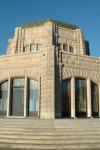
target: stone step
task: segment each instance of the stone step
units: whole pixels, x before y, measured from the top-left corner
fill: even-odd
[[[6,130],[8,131],[0,131],[0,135],[4,134],[8,134],[9,136],[9,134],[14,135],[14,134],[23,135],[58,135],[56,136],[61,135],[100,135],[100,132],[96,131],[84,131],[82,132],[78,131],[80,132],[72,131],[68,131],[66,133],[63,129],[63,131],[59,131],[59,130],[55,132],[56,131],[47,131],[49,132],[45,131],[37,131],[31,132],[27,131],[29,132],[25,131],[12,131]]]
[[[37,128],[23,127],[17,127],[19,128],[15,127],[6,127],[2,126],[4,127],[0,127],[0,131],[23,131],[27,132],[30,131],[28,132],[41,131],[55,131],[55,129],[53,128]],[[61,130],[61,129],[62,128],[58,129]]]
[[[40,139],[59,139],[70,140],[68,139],[72,140],[77,139],[75,140],[82,139],[80,140],[84,139],[86,140],[95,139],[100,139],[100,135],[92,135],[92,137],[90,133],[90,135],[81,135],[83,136],[79,135],[68,135],[70,136],[64,135],[25,135],[21,134],[23,135],[19,134],[8,134],[10,135],[5,134],[1,134],[0,137],[0,139],[7,139],[5,138],[10,139],[18,139],[16,138],[20,139],[24,139],[22,140],[27,139],[37,139],[35,140]]]
[[[30,121],[24,122],[19,122],[21,121],[15,122],[3,122],[1,119],[0,122],[0,126],[3,125],[9,125],[24,126],[28,126],[26,125],[33,126],[37,126],[35,125],[40,126],[48,125],[51,126],[69,126],[70,125],[72,127],[78,127],[76,126],[80,127],[84,127],[95,126],[99,127],[100,126],[100,122],[98,123],[99,122],[93,123],[95,122],[83,123],[74,123],[70,122],[72,123],[68,122],[69,123],[63,122],[62,123],[56,122],[45,122],[45,120],[43,124],[43,122],[28,122]]]
[[[13,138],[3,138],[1,139],[0,137],[0,143],[6,143],[6,144],[8,143],[11,144],[9,143],[13,144],[14,143],[19,144],[17,143],[22,144],[64,144],[62,145],[67,144],[81,144],[79,143],[83,144],[87,144],[85,143],[89,144],[93,144],[94,143],[99,144],[100,142],[100,138],[92,139],[80,139],[82,138],[78,139],[69,139],[65,140],[67,139],[62,139],[58,137],[55,137],[55,139],[26,139],[22,138],[24,139],[15,138],[17,139]]]
[[[2,148],[2,150],[26,150],[23,148],[9,148],[11,149],[7,148]],[[77,150],[100,150],[100,148],[84,148],[80,149],[82,148],[78,149],[77,147]],[[71,149],[67,149],[69,148],[65,149],[67,148],[62,149],[60,146],[60,149],[60,150],[73,150]],[[40,150],[41,149],[40,148],[39,149],[35,149],[33,148],[28,150],[39,150]],[[52,148],[49,148],[49,149],[50,150],[52,150]],[[56,150],[58,150],[59,148],[56,148]],[[43,150],[45,149],[44,148],[42,149],[41,150]],[[49,150],[48,149],[46,149],[45,150],[47,150]],[[55,150],[54,148],[53,150]]]
[[[37,125],[35,124],[40,125],[41,124],[42,125],[47,124],[48,126],[48,124],[57,126],[55,125],[69,125],[70,123],[71,126],[76,125],[77,127],[77,125],[81,126],[85,126],[92,125],[90,126],[95,125],[100,125],[100,122],[93,122],[95,121],[91,122],[78,122],[74,123],[74,119],[73,122],[66,122],[68,121],[64,122],[66,121],[58,122],[53,121],[51,122],[46,122],[44,119],[44,122],[36,122],[28,120],[25,122],[23,120],[23,122],[19,120],[14,122],[15,121],[9,121],[11,122],[7,121],[0,120],[1,124],[17,124],[24,125],[26,124],[29,125],[33,124]]]
[[[67,129],[71,130],[70,129],[74,130],[78,130],[79,128],[79,130],[83,129],[87,130],[92,129],[98,129],[99,131],[100,127],[99,125],[97,126],[98,125],[90,126],[70,126],[66,125],[60,126],[61,125],[56,126],[50,125],[9,125],[5,124],[7,125],[0,125],[0,128],[4,128],[3,127],[11,129],[9,128],[17,128],[18,129],[23,128],[27,130],[28,129],[39,129],[37,128],[42,129],[49,129],[47,128],[52,129],[56,129],[54,128],[58,129],[62,129],[69,130]]]
[[[7,145],[7,143],[11,144],[9,143],[14,144],[12,143],[21,144],[47,144],[45,145],[50,144],[52,145],[53,144],[66,144],[64,143],[69,144],[76,144],[76,145],[81,143],[82,144],[93,144],[94,143],[99,144],[100,143],[100,139],[86,139],[88,140],[84,139],[73,139],[75,140],[71,139],[66,139],[68,140],[64,139],[60,139],[59,137],[57,138],[56,136],[56,139],[22,139],[16,138],[16,140],[12,138],[11,139],[9,138],[4,138],[0,139],[0,143],[6,143]]]
[[[11,149],[9,150],[15,149],[13,150],[19,149],[17,150],[21,149],[20,150],[22,149],[27,150],[79,150],[77,149],[81,150],[79,149],[85,150],[83,149],[87,150],[85,149],[89,150],[90,149],[95,150],[100,149],[100,144],[96,143],[86,144],[88,143],[81,144],[83,143],[75,144],[66,144],[60,145],[62,144],[55,144],[57,143],[53,144],[18,144],[14,143],[12,144],[6,143],[8,144],[4,143],[0,143],[0,148],[3,150],[3,148],[6,148],[6,150]]]
[[[94,123],[90,124],[81,124],[83,125],[77,124],[72,124],[68,123],[70,124],[66,124],[62,123],[64,124],[61,124],[57,123],[59,124],[51,123],[46,124],[48,123],[41,124],[43,123],[22,123],[24,124],[16,123],[1,123],[0,121],[0,126],[6,125],[4,126],[8,125],[9,127],[9,125],[16,126],[37,126],[35,125],[40,126],[45,126],[43,125],[52,126],[56,126],[54,127],[59,126],[60,126],[64,127],[62,126],[66,127],[64,126],[68,127],[66,126],[73,127],[91,127],[89,126],[94,127],[95,126],[99,127],[100,125],[100,124],[96,123],[98,124],[92,124]]]
[[[21,149],[28,150],[34,150],[32,149],[36,150],[38,149],[41,150],[54,150],[55,149],[56,150],[57,147],[56,144],[51,144],[53,145],[49,144],[45,145],[47,144],[18,144],[14,143],[12,144],[6,143],[8,144],[4,143],[0,143],[0,147],[1,149],[6,148],[6,150],[11,149],[9,150],[15,149],[13,150],[19,149],[17,150]]]
[[[71,131],[92,131],[90,130],[95,131],[99,131],[100,129],[100,127],[96,128],[98,127],[83,128],[84,127],[80,128],[82,127],[78,128],[74,128],[68,127],[70,128],[66,127],[68,128],[64,127],[66,128],[62,127],[58,127],[52,128],[50,126],[50,128],[46,126],[42,128],[43,127],[37,127],[39,126],[35,127],[37,126],[33,127],[28,127],[30,126],[24,127],[23,125],[23,127],[9,126],[1,126],[0,129],[0,131],[6,130],[11,131],[34,131],[32,132],[37,131],[59,131],[57,130],[62,131],[66,131],[64,132]]]
[[[47,129],[45,128],[54,129],[56,128],[57,129],[62,129],[69,130],[67,129],[72,130],[70,129],[74,130],[78,130],[79,128],[79,130],[83,129],[87,130],[92,129],[98,129],[99,131],[100,127],[100,126],[94,126],[96,125],[92,126],[85,126],[87,127],[83,126],[72,126],[64,125],[66,126],[61,126],[57,125],[59,126],[45,125],[20,125],[22,126],[18,125],[9,125],[5,124],[7,125],[0,125],[0,129],[5,128],[12,129],[10,128],[16,129],[14,128],[21,129],[23,128],[27,130],[28,129],[34,129],[32,130],[40,128],[38,129]]]
[[[75,123],[81,123],[90,122],[88,123],[92,122],[96,122],[95,121],[99,122],[100,123],[99,121],[100,119],[100,118],[90,118],[92,119],[87,118],[83,119],[85,118],[79,119],[74,118],[76,119],[41,119],[27,118],[19,118],[13,117],[15,118],[10,118],[6,117],[8,118],[0,118],[0,121],[7,122],[14,122],[12,121],[16,122],[20,121],[18,122],[28,122],[26,121],[33,122],[44,122],[42,123],[47,122],[54,122],[52,121],[59,123],[65,122],[66,123],[70,123],[68,122],[72,123],[70,122]]]
[[[44,149],[49,150],[49,149],[54,150],[73,150],[75,149],[80,150],[78,149],[90,150],[88,149],[95,150],[100,149],[100,120],[99,118],[95,119],[72,119],[64,120],[66,119],[58,120],[60,119],[50,120],[46,120],[29,118],[29,119],[21,118],[23,119],[15,118],[17,119],[11,118],[0,118],[0,149],[3,150],[26,150],[46,150]]]
[[[1,130],[0,131],[0,135],[3,134],[10,134],[8,133],[12,134],[16,133],[17,134],[30,134],[28,135],[34,134],[34,135],[38,134],[42,135],[40,134],[44,135],[43,134],[45,135],[50,134],[56,135],[57,134],[66,135],[70,135],[68,134],[73,135],[75,133],[77,134],[75,135],[83,134],[87,134],[85,133],[90,134],[90,133],[93,134],[100,134],[100,130],[96,130],[98,129],[94,130],[90,129],[92,130],[88,129],[90,130],[70,130],[72,129],[68,130],[60,129],[52,130],[48,129],[50,130],[43,130],[39,129],[33,130],[29,130],[21,129],[23,130],[19,129],[21,130],[17,129],[13,130],[15,129],[10,130],[12,129],[8,130],[9,129],[3,129]]]

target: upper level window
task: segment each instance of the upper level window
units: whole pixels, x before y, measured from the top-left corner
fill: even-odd
[[[71,46],[71,45],[63,43],[63,49],[64,51],[73,53],[74,51],[74,47]]]
[[[37,50],[40,50],[42,45],[41,44],[37,44]]]
[[[31,46],[30,50],[33,52],[40,50],[41,46],[41,44],[31,44]]]
[[[35,52],[41,49],[41,44],[31,44],[24,46],[23,52]]]
[[[68,52],[68,44],[63,44],[63,50]]]
[[[24,52],[29,52],[30,46],[28,45],[27,44],[24,48]]]
[[[37,44],[31,44],[31,49],[29,49],[33,52],[37,50]]]
[[[74,48],[70,45],[69,46],[69,52],[73,52],[72,53],[74,52]]]
[[[59,43],[58,43],[57,47],[58,45],[58,50],[62,49],[62,45],[63,44]]]

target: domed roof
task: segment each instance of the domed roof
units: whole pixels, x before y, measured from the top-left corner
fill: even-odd
[[[47,22],[51,22],[56,24],[58,26],[70,29],[75,30],[75,29],[79,29],[79,27],[75,25],[63,22],[51,19],[46,19],[48,20],[43,20],[35,22],[34,22],[27,24],[23,25],[22,28],[27,29],[27,28],[31,28],[43,25]]]

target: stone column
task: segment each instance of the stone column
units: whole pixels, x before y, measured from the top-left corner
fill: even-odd
[[[87,80],[87,117],[91,117],[91,81],[89,77]]]
[[[75,117],[75,77],[72,77],[71,80],[71,117]]]
[[[27,115],[27,99],[28,95],[27,91],[28,87],[28,79],[26,75],[25,77],[25,81],[24,94],[24,117],[28,116]]]
[[[38,96],[39,102],[39,107],[38,116],[40,119],[41,113],[41,76],[39,79],[39,92]]]
[[[7,106],[7,117],[10,116],[10,107],[11,95],[11,78],[9,76],[8,83],[8,93]]]
[[[17,53],[21,53],[21,44],[22,32],[22,27],[18,27],[17,31],[18,29],[18,33],[17,40],[18,38],[17,43]]]
[[[23,53],[24,43],[25,30],[26,29],[21,29],[21,53]]]
[[[99,85],[99,118],[100,116],[100,83]]]

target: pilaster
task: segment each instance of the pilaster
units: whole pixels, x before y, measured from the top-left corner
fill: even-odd
[[[11,78],[9,76],[8,83],[8,93],[7,106],[7,117],[10,116],[10,107],[11,95]]]
[[[75,117],[75,77],[72,77],[71,80],[71,117]]]
[[[28,79],[26,75],[25,78],[25,82],[24,95],[24,117],[26,117],[28,113],[27,110],[28,110],[27,107],[27,99],[28,95],[27,91],[28,83]]]
[[[87,80],[87,117],[91,117],[91,81],[89,77]]]
[[[99,85],[99,118],[100,116],[100,83]]]

